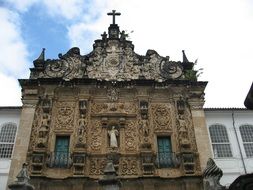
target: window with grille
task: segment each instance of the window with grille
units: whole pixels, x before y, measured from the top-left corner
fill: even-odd
[[[158,155],[157,160],[159,168],[168,168],[173,166],[172,156],[173,156],[171,144],[171,138],[169,137],[157,137],[158,149]]]
[[[232,153],[231,149],[227,132],[226,127],[222,125],[216,124],[215,125],[211,125],[209,128],[210,135],[212,144],[213,152],[215,158],[219,158],[232,157]]]
[[[247,157],[253,157],[253,125],[243,125],[239,127],[241,135],[242,138],[245,151]]]
[[[2,125],[2,127],[0,127],[0,158],[11,158],[12,153],[14,145],[15,139],[17,128],[16,124],[11,123],[7,123],[7,124]]]

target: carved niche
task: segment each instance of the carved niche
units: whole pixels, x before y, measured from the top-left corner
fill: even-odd
[[[153,118],[154,130],[158,132],[159,131],[168,131],[172,130],[172,124],[171,109],[168,104],[153,104],[152,107],[152,114]]]

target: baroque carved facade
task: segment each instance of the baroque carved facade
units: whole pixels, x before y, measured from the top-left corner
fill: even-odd
[[[39,58],[34,61],[34,66],[31,70],[30,79],[21,79],[20,83],[23,89],[23,100],[25,105],[31,98],[35,106],[27,152],[25,159],[29,166],[29,171],[35,185],[40,182],[35,179],[60,179],[84,177],[88,179],[99,179],[108,160],[112,160],[120,179],[139,179],[143,177],[151,177],[171,179],[190,176],[200,177],[202,166],[206,163],[206,158],[200,155],[200,151],[204,149],[197,138],[195,126],[199,126],[198,133],[206,129],[203,125],[204,116],[196,116],[203,111],[203,92],[207,82],[198,82],[193,78],[188,77],[189,72],[197,73],[193,70],[193,63],[186,60],[182,62],[171,61],[168,57],[163,57],[153,50],[148,50],[144,57],[135,53],[133,44],[120,35],[118,24],[111,24],[109,28],[109,38],[104,33],[101,40],[95,40],[94,49],[90,54],[82,56],[78,48],[72,48],[64,55],[59,54],[59,59],[53,60],[44,60],[44,50]],[[160,147],[163,140],[171,144],[167,152],[161,152]],[[113,130],[113,134],[108,133]]]

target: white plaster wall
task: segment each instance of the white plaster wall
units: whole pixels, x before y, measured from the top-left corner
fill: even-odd
[[[19,126],[20,115],[21,113],[21,109],[17,108],[17,109],[10,108],[12,109],[0,107],[0,128],[6,123],[10,123],[8,122],[14,123],[18,126],[17,127]],[[6,159],[0,158],[0,190],[5,190],[6,188],[8,178],[9,168],[10,170],[11,159]]]
[[[232,158],[214,158],[215,162],[216,162],[217,166],[221,168],[223,172],[223,176],[220,182],[223,185],[228,185],[232,183],[239,175],[245,174],[245,170],[243,166],[243,158],[245,165],[247,173],[253,173],[253,158],[247,158],[245,153],[241,136],[239,129],[240,126],[244,124],[249,124],[253,125],[253,111],[247,110],[229,109],[225,110],[221,110],[217,109],[218,110],[205,110],[206,119],[207,127],[213,124],[220,124],[224,125],[227,129],[228,136],[230,141],[231,149],[233,156]],[[233,124],[232,113],[234,112],[234,122],[235,130]],[[240,146],[242,153],[242,158],[241,156],[239,147]],[[236,132],[238,136],[239,145],[236,136]],[[210,134],[209,137],[210,140]]]

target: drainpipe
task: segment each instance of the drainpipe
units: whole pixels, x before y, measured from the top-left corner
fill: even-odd
[[[242,153],[241,146],[240,145],[238,136],[235,125],[234,112],[234,110],[232,110],[232,117],[233,123],[233,127],[236,137],[239,149],[241,159],[243,164],[244,172],[246,175],[247,173],[247,172],[245,164]]]

